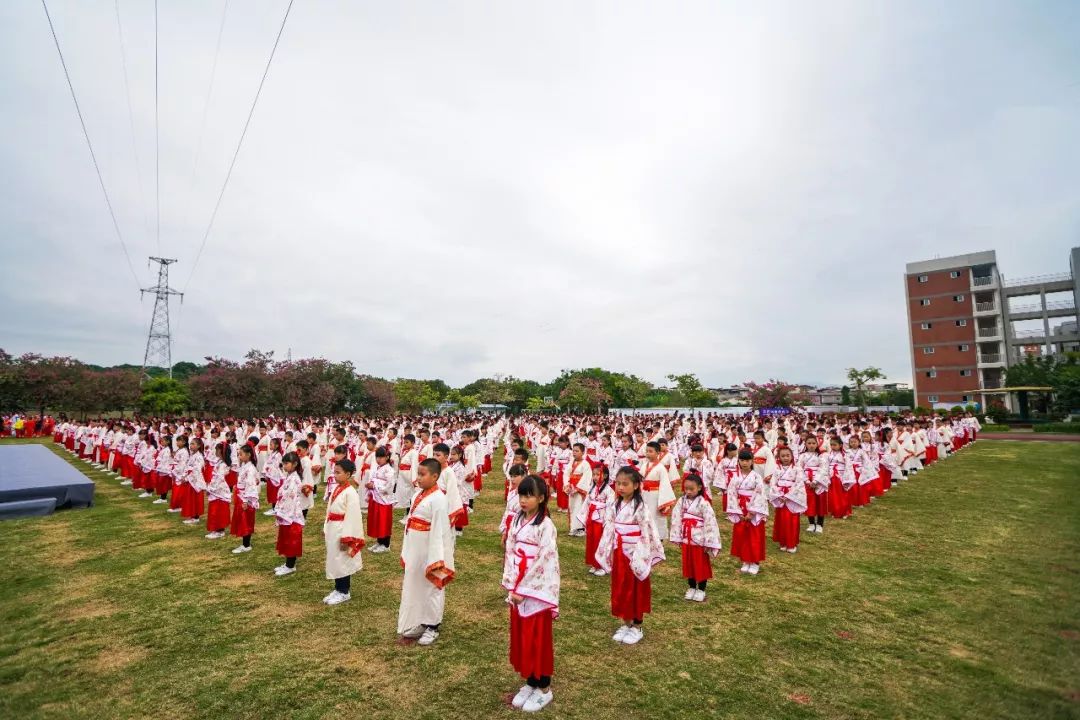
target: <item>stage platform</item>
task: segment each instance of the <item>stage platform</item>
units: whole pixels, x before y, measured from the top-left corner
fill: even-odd
[[[48,447],[38,444],[2,444],[0,448],[0,519],[48,514],[56,509],[69,508],[82,508],[92,506],[95,486],[93,482],[65,460],[51,451]]]

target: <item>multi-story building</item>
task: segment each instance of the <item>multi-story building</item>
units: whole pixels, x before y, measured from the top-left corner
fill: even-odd
[[[975,404],[986,407],[988,396],[983,392],[1003,387],[1006,369],[1036,347],[1045,355],[1075,349],[1080,341],[1077,326],[1077,307],[1080,302],[1080,248],[1071,249],[1069,273],[1008,281],[1000,275],[994,250],[912,263],[906,265],[905,286],[908,310],[908,325],[916,405],[929,407]],[[1042,320],[1042,328],[1014,330],[1013,323]],[[1072,298],[1047,301],[1046,294],[1071,292]],[[1020,305],[1009,302],[1015,298],[1037,297],[1038,302]],[[1070,318],[1052,328],[1050,321],[1057,318]]]

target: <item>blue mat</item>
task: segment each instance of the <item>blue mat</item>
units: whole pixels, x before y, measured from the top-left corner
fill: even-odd
[[[23,445],[0,445],[0,518],[6,518],[40,514],[49,503],[24,501],[55,501],[55,508],[78,508],[92,506],[95,484],[73,466],[43,445],[27,444]]]

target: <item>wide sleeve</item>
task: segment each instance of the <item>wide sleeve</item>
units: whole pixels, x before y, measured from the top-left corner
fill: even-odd
[[[670,524],[668,540],[675,544],[681,544],[683,541],[682,521],[683,511],[682,503],[677,503],[673,506],[670,520]]]
[[[428,555],[425,570],[425,576],[432,584],[441,589],[454,579],[455,574],[454,565],[454,539],[450,527],[445,497],[441,497],[436,494],[432,499],[432,512],[431,525],[428,535]]]
[[[347,546],[350,557],[356,557],[361,551],[365,545],[362,511],[359,495],[355,490],[351,489],[343,491],[343,496],[345,509],[344,513],[345,517],[340,528],[340,542]]]
[[[726,492],[727,496],[727,504],[726,513],[730,522],[734,524],[738,523],[742,518],[743,514],[738,495],[738,482],[729,481]]]
[[[652,567],[665,559],[665,551],[657,529],[651,513],[647,512],[643,503],[637,512],[637,519],[642,534],[634,548],[630,563],[631,570],[639,581],[644,581],[651,573]]]
[[[550,519],[545,519],[537,529],[538,554],[522,578],[510,589],[527,599],[518,607],[523,616],[529,616],[545,609],[558,610],[560,589],[560,570],[556,539],[557,531]]]
[[[666,473],[668,477],[666,482],[662,480],[659,485],[657,510],[663,515],[668,515],[676,502],[676,497],[672,488],[672,481],[678,479],[671,477],[672,471],[668,470]],[[664,472],[663,467],[660,471]]]
[[[722,548],[721,538],[717,519],[713,507],[708,503],[703,503],[703,514],[704,522],[701,531],[701,544],[710,556],[715,557]]]
[[[602,569],[607,572],[611,572],[613,555],[615,548],[615,502],[611,500],[606,507],[605,514],[603,531],[595,553],[595,558]]]

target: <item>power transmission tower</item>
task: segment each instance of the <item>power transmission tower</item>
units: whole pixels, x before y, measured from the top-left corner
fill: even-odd
[[[183,294],[168,286],[168,266],[178,260],[158,257],[149,257],[150,262],[159,262],[158,281],[156,286],[140,289],[141,296],[150,293],[155,294],[155,303],[146,348],[142,370],[143,379],[148,378],[147,369],[151,367],[167,368],[169,377],[172,378],[171,339],[169,316],[169,299],[171,295],[179,295],[182,303]]]

